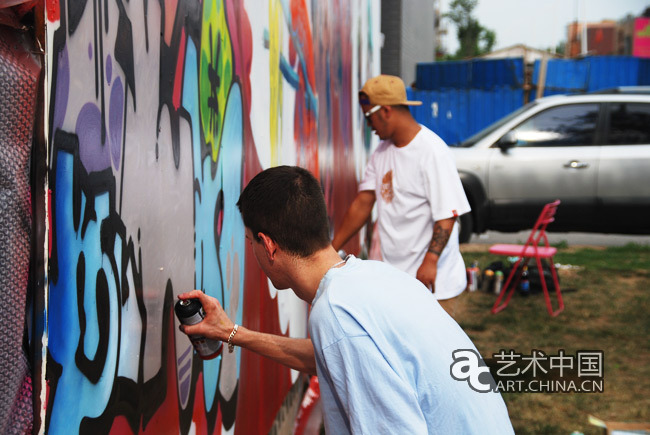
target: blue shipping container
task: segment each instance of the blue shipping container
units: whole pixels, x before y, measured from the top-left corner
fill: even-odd
[[[423,105],[411,109],[417,121],[430,128],[451,145],[463,140],[520,107],[524,104],[524,63],[522,58],[505,59],[481,59],[465,61],[424,63],[417,65],[417,90],[409,90],[410,97],[423,101]],[[580,59],[548,59],[546,77],[543,96],[549,95],[592,91],[620,86],[650,86],[650,59],[643,59],[627,56],[594,56]],[[540,61],[535,62],[531,84],[538,86],[540,71]],[[529,94],[529,99],[534,100],[536,92],[534,88]]]
[[[421,101],[423,106],[414,106],[410,109],[415,119],[435,132],[448,144],[456,144],[520,107],[523,101],[523,90],[506,87],[491,90],[465,89],[450,88],[437,90],[407,90],[408,98]]]
[[[561,90],[561,93],[583,92],[587,90],[590,64],[583,59],[578,60],[562,59],[551,59],[547,61],[546,78],[544,88],[550,91]],[[541,61],[535,61],[532,82],[535,87],[539,84]]]
[[[431,90],[451,88],[473,88],[490,89],[503,86],[522,87],[524,80],[524,67],[523,58],[507,58],[505,59],[479,59],[463,61],[455,61],[420,63],[416,67],[416,88],[422,90]]]
[[[548,61],[546,79],[544,87],[544,96],[565,93],[588,92],[622,86],[641,86],[650,84],[650,60],[627,56],[593,56],[580,59],[553,59]],[[533,85],[539,86],[540,61],[535,61],[533,77]]]
[[[448,62],[440,62],[420,63],[416,65],[416,88],[430,90],[450,87],[457,88],[467,88],[471,82],[471,63],[464,61],[452,61]]]
[[[492,89],[507,86],[519,88],[523,86],[524,80],[524,63],[523,58],[507,58],[505,59],[479,59],[472,61],[472,67],[471,71],[472,77],[471,87],[477,89]]]

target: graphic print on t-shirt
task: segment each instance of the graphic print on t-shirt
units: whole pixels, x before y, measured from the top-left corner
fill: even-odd
[[[392,178],[392,169],[383,176],[382,181],[381,191],[381,195],[385,203],[391,203],[394,196]]]

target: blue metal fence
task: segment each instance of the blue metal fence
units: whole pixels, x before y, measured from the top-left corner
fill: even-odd
[[[520,107],[524,104],[524,58],[508,58],[504,59],[480,59],[464,61],[421,63],[416,68],[416,89],[408,89],[409,98],[420,100],[424,105],[411,108],[415,119],[430,128],[450,145],[459,142]],[[548,61],[543,96],[549,95],[592,91],[621,86],[650,86],[650,60],[626,56],[595,56],[572,60],[552,59]],[[540,62],[536,61],[532,76],[533,88],[528,97],[532,101],[535,97],[535,88],[539,82]]]
[[[522,87],[524,78],[524,67],[523,58],[508,58],[504,59],[480,59],[464,61],[432,62],[416,64],[416,86],[418,90],[433,90],[453,88],[465,89],[470,88],[490,89],[503,86]]]
[[[471,82],[471,63],[464,61],[450,61],[447,62],[420,63],[416,65],[416,87],[420,90],[430,90],[446,88],[468,88]]]
[[[490,89],[508,87],[518,88],[523,86],[524,80],[524,65],[523,58],[507,58],[505,59],[496,59],[476,60],[472,61],[471,75],[472,75],[471,87],[479,89]]]
[[[480,59],[465,61],[422,63],[417,65],[416,90],[409,90],[410,97],[422,101],[423,106],[412,108],[416,120],[430,128],[449,144],[456,143],[487,126],[495,120],[515,110],[523,104],[524,63],[523,58],[507,58],[505,59]]]
[[[589,92],[621,86],[637,86],[650,85],[650,59],[645,59],[628,56],[594,56],[581,59],[553,59],[548,61],[546,77],[543,96],[563,93]],[[541,66],[541,61],[535,61],[532,81],[534,86],[538,86]]]
[[[521,107],[524,96],[524,90],[507,87],[501,87],[489,90],[477,89],[461,89],[451,88],[436,90],[421,90],[407,89],[408,98],[421,101],[423,106],[412,106],[411,110],[416,120],[431,129],[450,145],[457,143],[474,133],[484,128],[496,120]]]
[[[556,59],[548,60],[544,90],[545,90],[544,96],[559,93],[574,93],[586,91],[589,74],[590,65],[582,60]],[[532,81],[534,86],[538,86],[540,75],[541,65],[540,61],[536,61],[534,67]]]

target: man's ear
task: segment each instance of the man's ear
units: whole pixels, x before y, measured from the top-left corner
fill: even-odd
[[[384,120],[389,119],[390,119],[393,114],[393,108],[390,106],[382,106],[380,110],[381,113],[379,114]]]
[[[265,249],[267,256],[271,261],[275,259],[275,255],[278,247],[276,242],[267,235],[259,231],[258,236]]]

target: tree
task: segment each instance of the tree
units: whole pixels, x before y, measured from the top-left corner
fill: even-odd
[[[459,48],[456,53],[455,58],[461,58],[472,57],[486,53],[491,51],[496,41],[496,35],[494,31],[484,27],[472,16],[472,12],[478,4],[478,0],[453,0],[450,6],[450,11],[443,16],[449,18],[455,25],[457,29],[457,35],[459,43]]]

